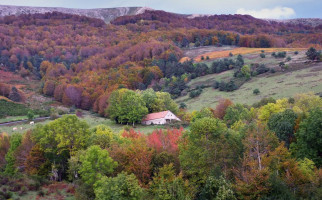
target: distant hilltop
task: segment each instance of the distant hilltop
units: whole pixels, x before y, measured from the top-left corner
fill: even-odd
[[[145,7],[128,7],[108,8],[86,9],[63,8],[61,7],[36,7],[20,6],[0,5],[0,16],[16,15],[27,14],[35,14],[37,13],[41,14],[51,12],[59,12],[63,13],[79,15],[94,18],[100,19],[108,23],[118,17],[128,15],[135,15],[143,13],[147,10],[153,10],[153,9]]]
[[[0,5],[0,16],[16,15],[27,14],[34,14],[38,13],[42,14],[50,12],[59,12],[68,14],[72,14],[90,17],[100,19],[104,21],[105,23],[109,23],[115,19],[122,16],[136,15],[141,14],[148,10],[153,11],[154,9],[146,7],[127,7],[107,8],[85,9],[66,8],[58,7],[36,7],[20,6]],[[271,19],[261,19],[270,22],[275,22],[286,23],[296,25],[301,24],[310,26],[314,27],[322,25],[322,19],[316,18],[300,18],[298,19],[287,19],[283,20]],[[189,19],[204,17],[210,17],[214,15],[198,14],[177,14],[183,16]]]
[[[284,23],[288,23],[296,25],[301,24],[310,26],[315,27],[322,25],[322,19],[318,18],[299,18],[295,19],[285,19],[281,20],[275,19],[268,19],[268,21],[274,21]]]

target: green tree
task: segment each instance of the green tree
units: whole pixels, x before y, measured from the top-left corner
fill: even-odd
[[[257,88],[253,90],[253,94],[258,95],[260,92],[261,91]]]
[[[123,172],[119,174],[115,177],[110,177],[104,176],[99,179],[95,185],[94,188],[95,195],[97,200],[112,200],[116,199],[129,200],[137,200],[142,198],[143,191],[139,184],[137,179],[134,174],[132,174],[128,175],[127,173]]]
[[[213,172],[220,170],[224,171],[226,173],[230,173],[229,169],[233,168],[233,165],[237,164],[241,153],[241,142],[239,137],[228,130],[226,126],[221,120],[214,118],[209,118],[205,118],[199,119],[192,123],[190,132],[186,131],[183,137],[183,142],[179,144],[180,153],[179,158],[184,174],[190,177],[192,182],[198,184],[204,183],[207,177]]]
[[[139,94],[131,90],[125,89],[120,89],[113,92],[112,93],[109,99],[109,106],[106,111],[108,115],[111,119],[113,119],[118,123],[130,123],[134,125],[134,123],[141,122],[142,118],[148,113],[148,108],[147,108],[145,103],[142,98]]]
[[[116,134],[115,134],[109,126],[103,125],[98,125],[92,129],[91,132],[92,132],[90,142],[93,145],[98,145],[103,149],[109,148],[113,142],[115,142],[119,140],[121,138]]]
[[[210,118],[214,118],[214,115],[210,108],[205,107],[203,108],[199,111],[196,112],[196,113],[191,120],[193,122],[197,120],[198,119],[204,118],[206,117]]]
[[[90,147],[79,157],[80,164],[81,163],[79,167],[79,175],[80,173],[82,179],[85,183],[89,185],[93,185],[99,180],[105,176],[111,174],[116,166],[117,166],[117,164],[109,155],[108,151],[101,149],[99,146],[95,145]]]
[[[237,57],[236,62],[236,66],[240,67],[239,68],[239,69],[244,65],[244,61],[243,56],[239,54]]]
[[[32,140],[36,143],[40,145],[40,150],[44,152],[46,158],[52,166],[52,173],[56,180],[60,179],[67,169],[68,159],[72,156],[78,151],[86,148],[88,145],[90,137],[89,127],[87,123],[78,119],[75,115],[64,115],[63,117],[55,120],[43,126],[39,124],[33,131],[32,136]]]
[[[319,60],[321,53],[321,52],[316,50],[315,48],[311,47],[310,47],[306,53],[307,58],[311,60]]]
[[[15,134],[10,137],[10,146],[8,151],[5,157],[6,163],[7,163],[5,169],[4,173],[8,175],[13,175],[15,174],[17,170],[15,166],[15,162],[16,160],[14,155],[15,151],[19,146],[21,143],[22,139],[22,135],[20,134]]]
[[[244,65],[241,69],[241,72],[246,79],[250,79],[251,74],[250,73],[251,71],[249,66],[248,65]]]
[[[237,105],[230,106],[226,109],[226,113],[224,117],[224,120],[228,126],[230,126],[234,124],[234,123],[239,121],[240,120],[250,120],[251,116],[251,115],[250,111],[241,104],[235,104]]]
[[[299,158],[308,158],[311,160],[319,167],[322,165],[322,148],[321,150],[322,142],[322,110],[319,108],[315,108],[308,113],[308,117],[301,122],[299,128],[299,130],[295,133],[296,141],[295,143],[292,143],[291,148],[292,152]]]
[[[288,148],[294,136],[294,128],[296,123],[297,115],[293,110],[289,109],[288,109],[282,112],[273,114],[269,119],[268,124],[268,126],[270,130],[275,132],[276,135],[282,142],[283,140]]]
[[[175,114],[177,114],[179,110],[178,107],[178,106],[173,99],[172,99],[170,94],[166,92],[157,92],[157,100],[155,105],[153,106],[157,107],[160,106],[161,108],[161,109],[157,111],[160,111],[169,110]]]
[[[149,113],[155,112],[154,108],[153,107],[155,104],[157,100],[157,96],[155,91],[151,88],[148,89],[143,91],[142,92],[142,98],[145,103],[147,108],[148,108]]]
[[[231,184],[227,182],[227,181],[224,177],[220,176],[219,178],[216,178],[212,176],[209,176],[206,181],[205,185],[204,186],[201,190],[200,195],[200,199],[203,200],[235,200],[237,199],[234,194],[233,189]]]
[[[183,200],[192,199],[192,195],[193,189],[189,186],[188,182],[185,182],[181,174],[177,176],[176,177],[175,170],[173,169],[173,165],[172,163],[168,165],[164,165],[161,169],[160,167],[158,174],[157,172],[150,183],[150,191],[154,198],[152,199],[161,200]]]
[[[85,149],[88,145],[88,143],[90,136],[89,128],[88,124],[84,121],[79,120],[76,115],[64,115],[63,117],[55,120],[49,123],[44,126],[38,126],[36,130],[34,131],[33,136],[36,142],[40,144],[43,150],[47,153],[51,153],[57,155],[62,153],[67,150],[69,154],[72,155],[76,152],[81,149]]]
[[[27,114],[28,120],[30,121],[34,119],[34,112],[31,110],[29,110]]]
[[[186,109],[187,107],[187,105],[183,102],[181,102],[179,108],[182,109]]]

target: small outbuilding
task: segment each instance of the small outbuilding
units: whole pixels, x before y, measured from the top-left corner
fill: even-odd
[[[168,110],[169,111],[164,111],[156,113],[152,113],[147,115],[143,118],[142,123],[143,125],[147,125],[164,124],[171,123],[173,121],[181,121],[177,116],[170,111]]]

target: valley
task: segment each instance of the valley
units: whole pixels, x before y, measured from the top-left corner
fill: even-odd
[[[112,199],[181,200],[215,199],[220,200],[321,199],[322,177],[322,140],[322,22],[321,18],[279,19],[265,19],[239,14],[195,14],[170,12],[138,6],[130,7],[122,1],[117,8],[104,8],[101,3],[98,9],[52,7],[12,6],[0,5],[0,199],[69,200],[108,200]],[[292,9],[276,7],[273,11],[292,11]],[[79,1],[81,8],[90,5]],[[176,1],[170,4],[175,7]]]

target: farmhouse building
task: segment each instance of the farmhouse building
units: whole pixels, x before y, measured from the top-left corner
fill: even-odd
[[[179,118],[170,111],[168,110],[169,111],[165,111],[156,113],[152,113],[145,116],[142,121],[142,124],[146,125],[157,124],[165,124],[169,123],[173,121],[182,121]]]

